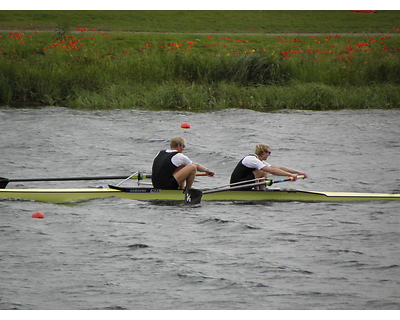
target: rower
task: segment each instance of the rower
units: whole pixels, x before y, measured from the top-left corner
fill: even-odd
[[[295,180],[297,179],[297,175],[301,175],[307,178],[307,174],[296,170],[280,166],[273,166],[266,162],[266,161],[271,154],[271,150],[269,146],[265,144],[257,144],[254,154],[248,155],[241,159],[231,174],[230,184],[235,183],[252,180],[255,181],[265,181],[268,173],[279,176],[286,176],[291,177]],[[254,190],[265,190],[265,185],[254,186]],[[249,190],[253,189],[253,186],[240,188],[243,190]]]
[[[159,151],[153,161],[152,172],[152,181],[154,188],[161,189],[190,189],[194,181],[197,171],[204,172],[209,176],[214,176],[214,172],[206,168],[200,164],[194,163],[185,155],[182,154],[185,148],[185,139],[178,137],[170,139],[170,149],[163,150]]]

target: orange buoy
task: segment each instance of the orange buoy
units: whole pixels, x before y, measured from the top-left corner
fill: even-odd
[[[181,124],[181,128],[188,129],[190,128],[190,124],[186,122],[185,122]]]
[[[35,218],[44,219],[44,217],[43,213],[39,212],[35,212],[32,216],[32,218]]]

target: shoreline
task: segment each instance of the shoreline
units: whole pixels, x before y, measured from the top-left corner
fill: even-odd
[[[186,32],[122,31],[102,31],[100,17],[95,15],[97,28],[79,28],[70,31],[84,16],[80,13],[78,21],[72,20],[57,27],[50,26],[51,21],[32,23],[28,31],[9,31],[16,28],[17,23],[8,24],[0,33],[0,104],[4,106],[56,106],[86,109],[128,109],[206,111],[233,108],[242,108],[268,112],[282,109],[313,110],[363,109],[400,109],[400,30],[398,26],[384,29],[386,33],[372,32],[321,32],[317,33],[305,32],[259,33],[261,23],[254,29],[242,27],[243,32],[188,32],[194,28],[176,28],[182,21],[172,21],[170,26],[163,26],[164,30],[186,30]],[[123,24],[108,25],[109,29],[118,28],[123,29],[134,28],[145,30],[149,25],[149,16],[130,25],[126,16]],[[216,30],[240,30],[224,20],[219,26],[211,25]],[[361,30],[345,24],[341,31]],[[213,29],[203,22],[203,27],[197,30]],[[153,29],[162,25],[159,19]],[[370,31],[381,30],[377,28],[365,28]],[[293,25],[304,21],[304,16]],[[305,26],[296,30],[309,30]],[[297,29],[289,26],[288,31]],[[231,17],[231,22],[239,23]]]

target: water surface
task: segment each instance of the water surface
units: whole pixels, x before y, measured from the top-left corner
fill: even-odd
[[[193,207],[108,198],[67,205],[21,201],[0,201],[1,222],[0,227],[1,250],[0,255],[0,309],[129,309],[133,310],[162,309],[260,309],[399,309],[400,305],[400,207],[398,202],[334,203],[277,203],[249,204],[226,202],[206,203]],[[230,173],[240,158],[252,152],[257,143],[268,143],[272,150],[271,163],[299,169],[309,173],[309,179],[283,185],[304,190],[374,192],[399,192],[400,137],[400,110],[372,110],[324,112],[299,111],[264,113],[242,110],[228,110],[211,113],[156,112],[132,110],[115,111],[80,111],[58,108],[28,109],[4,109],[0,110],[2,125],[0,177],[23,178],[123,175],[138,171],[150,173],[152,159],[159,150],[168,147],[170,137],[181,136],[187,140],[186,154],[193,160],[201,163],[217,173],[213,178],[199,177],[194,185],[199,188],[219,186],[228,183]],[[8,187],[82,187],[104,185],[113,181],[10,183]],[[37,211],[44,212],[45,219],[31,219],[32,214]],[[191,130],[180,129],[181,122],[190,122]]]

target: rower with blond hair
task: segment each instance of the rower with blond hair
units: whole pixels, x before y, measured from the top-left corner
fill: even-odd
[[[152,172],[152,181],[154,188],[165,189],[190,189],[194,181],[197,171],[204,172],[209,176],[214,176],[214,172],[206,168],[200,164],[194,163],[185,155],[182,154],[185,148],[185,139],[178,137],[170,139],[170,149],[163,150],[159,151],[153,161]]]
[[[256,146],[254,154],[248,155],[241,159],[231,174],[230,184],[246,181],[257,182],[256,179],[259,181],[265,181],[268,173],[279,176],[285,176],[292,177],[295,181],[298,175],[303,175],[306,179],[308,174],[296,170],[280,166],[273,166],[266,161],[271,154],[271,150],[269,146],[265,144],[258,144]],[[259,190],[265,190],[265,185],[260,186],[255,186],[254,189]],[[243,187],[242,190],[250,190],[254,187],[250,186],[251,187]]]

